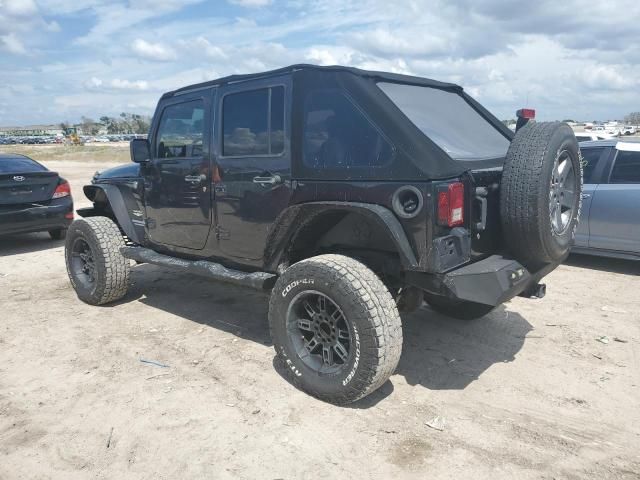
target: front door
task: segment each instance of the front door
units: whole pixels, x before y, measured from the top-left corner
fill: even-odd
[[[288,78],[272,79],[224,88],[218,109],[219,114],[216,173],[214,177],[216,206],[216,232],[220,255],[245,265],[261,267],[265,247],[270,229],[277,216],[289,204],[291,177],[291,160],[288,110],[285,106],[290,104],[290,82]]]
[[[589,218],[590,238],[589,247],[594,248],[640,254],[640,151],[624,151],[618,151],[607,183],[600,184],[594,193]]]
[[[211,121],[210,109],[212,90],[207,90],[193,94],[170,98],[158,110],[159,119],[154,126],[155,130],[150,139],[152,160],[144,167],[145,185],[145,201],[148,234],[152,243],[198,250],[204,248],[211,226],[211,205],[209,136],[205,133],[211,131]]]

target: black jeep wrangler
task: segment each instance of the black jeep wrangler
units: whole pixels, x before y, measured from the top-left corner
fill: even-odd
[[[339,67],[297,65],[264,73],[232,76],[167,92],[159,101],[148,139],[131,141],[132,164],[98,173],[84,191],[94,207],[78,210],[81,217],[70,226],[66,241],[66,263],[71,282],[81,300],[96,305],[112,302],[126,295],[131,260],[181,269],[199,275],[270,291],[269,320],[274,346],[296,385],[324,400],[342,405],[360,399],[381,386],[398,366],[403,340],[399,311],[414,311],[425,299],[433,309],[456,318],[478,318],[515,296],[542,297],[545,287],[538,282],[566,257],[576,229],[581,205],[582,172],[578,145],[571,129],[563,123],[520,122],[515,134],[458,86],[417,77]]]

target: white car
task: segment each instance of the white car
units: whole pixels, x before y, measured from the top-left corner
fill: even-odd
[[[635,135],[637,132],[637,130],[635,126],[633,126],[625,125],[622,130],[622,134],[625,135]]]
[[[108,143],[110,142],[109,138],[105,137],[97,137],[93,140],[96,142],[104,143]]]
[[[575,135],[578,142],[605,140],[614,138],[614,136],[610,134],[601,131],[596,132],[574,132]]]

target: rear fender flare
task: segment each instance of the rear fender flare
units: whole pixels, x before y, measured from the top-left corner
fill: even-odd
[[[139,244],[143,243],[141,237],[129,213],[125,199],[120,189],[116,185],[106,184],[88,185],[83,188],[85,195],[89,200],[94,201],[99,191],[103,192],[117,222],[120,227],[129,239],[135,243]]]
[[[321,215],[333,213],[357,213],[372,221],[376,225],[385,231],[392,240],[400,258],[403,268],[411,270],[420,268],[412,247],[401,224],[391,210],[380,205],[356,202],[323,201],[325,202],[312,202],[291,206],[284,210],[277,218],[267,240],[264,255],[266,271],[276,271],[279,265],[286,259],[289,248],[299,232]]]

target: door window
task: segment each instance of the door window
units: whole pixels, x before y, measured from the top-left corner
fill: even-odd
[[[610,183],[631,183],[635,184],[640,183],[640,152],[628,151],[619,151],[614,164],[610,179]]]
[[[222,152],[223,156],[232,157],[270,155],[278,155],[284,152],[284,88],[280,86],[229,94],[224,97],[222,118],[223,128],[223,143]]]
[[[594,183],[593,175],[597,164],[600,157],[604,148],[600,147],[598,148],[587,148],[581,149],[583,172],[583,181],[585,184]]]
[[[315,169],[358,168],[383,167],[392,160],[393,150],[389,143],[363,113],[355,105],[352,101],[341,92],[332,90],[319,90],[309,95],[305,101],[303,160],[305,165]]]
[[[157,158],[181,158],[198,157],[203,155],[204,119],[204,102],[199,100],[167,106],[163,111],[157,136]]]

